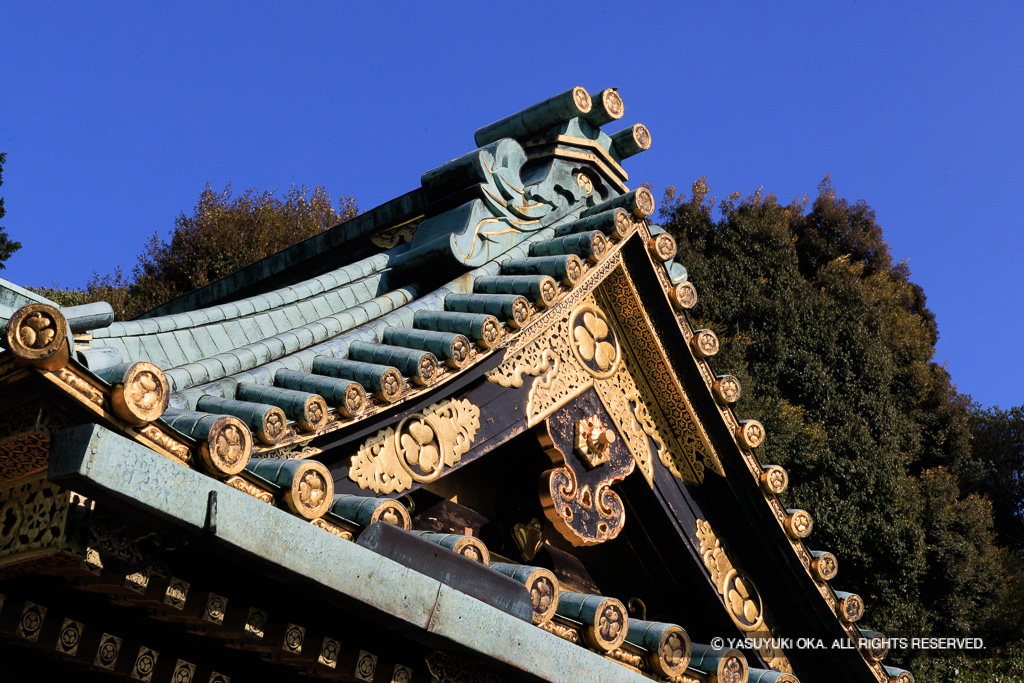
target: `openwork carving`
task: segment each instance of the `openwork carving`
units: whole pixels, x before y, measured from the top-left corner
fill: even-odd
[[[619,337],[626,340],[624,356],[628,368],[637,368],[631,375],[643,389],[646,411],[656,423],[668,425],[665,430],[658,430],[666,447],[658,448],[659,461],[677,477],[688,483],[702,483],[706,469],[724,477],[724,471],[707,435],[694,413],[690,399],[669,363],[667,351],[660,342],[627,272],[622,268],[618,268],[608,276],[599,292],[608,300],[608,309],[615,312],[615,322],[621,331]],[[610,411],[614,417],[617,411]]]
[[[505,679],[484,669],[473,663],[467,662],[442,651],[435,651],[425,659],[428,670],[438,683],[504,683]]]
[[[541,425],[537,426],[537,434],[542,446],[556,468],[544,473],[541,478],[541,501],[546,516],[564,538],[576,546],[593,545],[617,537],[625,522],[625,512],[621,499],[611,488],[612,484],[623,479],[633,471],[635,464],[631,454],[625,446],[618,442],[606,444],[607,460],[598,467],[590,468],[582,460],[565,455],[572,453],[575,439],[575,422],[573,415],[579,412],[604,415],[604,411],[594,393],[585,393],[578,398],[574,405],[565,407],[554,413]]]
[[[702,560],[734,623],[742,630],[748,632],[765,632],[758,651],[774,670],[792,673],[792,667],[781,650],[772,646],[770,631],[766,623],[766,613],[759,593],[751,577],[744,571],[734,565],[717,537],[707,522],[698,519],[696,525]]]
[[[380,495],[411,488],[414,483],[429,483],[440,476],[445,466],[451,467],[470,449],[480,424],[480,408],[465,399],[456,399],[431,405],[422,412],[411,415],[401,420],[395,428],[389,427],[366,441],[351,461],[348,477],[363,489],[369,488]]]
[[[61,368],[55,372],[53,376],[72,390],[72,395],[76,394],[81,398],[102,408],[104,405],[104,395],[101,390],[69,368]]]
[[[46,557],[48,564],[77,564],[81,557],[60,556],[70,504],[69,492],[41,478],[33,481],[16,484],[0,491],[0,576],[17,572],[17,565]]]
[[[352,533],[322,518],[318,518],[311,521],[313,525],[345,540],[351,541],[355,538]]]
[[[38,367],[45,370],[56,370],[67,364],[69,357],[69,352],[66,345],[67,335],[67,322],[59,310],[46,304],[30,304],[17,310],[8,321],[6,329],[6,345],[20,362]]]
[[[23,404],[12,408],[6,413],[4,422],[0,427],[0,484],[45,470],[49,462],[50,435],[53,431],[70,425],[69,421],[61,415],[50,411],[44,403],[36,402]]]

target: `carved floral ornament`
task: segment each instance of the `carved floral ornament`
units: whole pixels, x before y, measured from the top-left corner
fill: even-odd
[[[388,427],[366,441],[352,460],[348,477],[364,489],[370,489],[380,495],[408,489],[415,483],[428,483],[439,478],[445,466],[451,467],[470,449],[480,424],[480,409],[466,399],[457,399],[431,405],[422,412],[408,416],[400,421],[396,427]]]
[[[743,570],[735,566],[718,538],[708,523],[698,519],[696,533],[703,562],[731,618],[740,629],[746,632],[756,632],[766,637],[758,639],[764,644],[757,650],[773,669],[792,674],[792,666],[781,650],[773,646],[769,634],[771,630],[766,623],[766,612],[760,595],[751,577]]]
[[[593,304],[587,303],[578,307],[570,316],[570,326],[573,341],[572,350],[586,371],[596,378],[606,379],[614,375],[621,357],[621,349],[603,311]]]

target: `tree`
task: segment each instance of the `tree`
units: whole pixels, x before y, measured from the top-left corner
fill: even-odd
[[[21,243],[10,239],[5,228],[0,227],[0,270],[5,269],[5,263],[15,252],[21,248]],[[0,185],[2,185],[2,175],[3,165],[6,160],[6,153],[0,153]],[[3,197],[0,197],[0,220],[6,215]]]
[[[835,551],[842,567],[836,587],[860,593],[867,601],[869,626],[895,636],[988,634],[1008,608],[1003,603],[1015,565],[996,544],[989,490],[970,491],[962,486],[961,473],[975,461],[971,446],[969,400],[956,393],[945,370],[932,361],[938,330],[921,288],[912,282],[906,263],[894,263],[872,210],[863,202],[851,203],[837,196],[826,176],[812,205],[805,200],[783,205],[772,194],[731,195],[719,204],[719,219],[705,179],[697,181],[689,198],[668,191],[661,215],[666,229],[678,240],[679,257],[700,292],[694,323],[717,331],[722,349],[712,362],[716,371],[736,375],[745,388],[737,412],[764,422],[769,438],[759,454],[764,462],[781,464],[791,472],[791,490],[783,497],[787,506],[809,509],[815,517],[815,546]],[[918,653],[894,653],[906,663]]]
[[[313,189],[293,186],[279,198],[274,192],[250,189],[233,199],[230,185],[217,194],[208,183],[191,215],[181,212],[167,240],[156,233],[148,240],[129,277],[125,277],[119,267],[113,274],[95,275],[83,290],[58,287],[36,289],[40,293],[63,305],[105,300],[113,306],[117,319],[130,318],[189,291],[206,285],[247,265],[354,217],[359,212],[353,198],[342,196],[335,211],[331,197],[320,185]]]

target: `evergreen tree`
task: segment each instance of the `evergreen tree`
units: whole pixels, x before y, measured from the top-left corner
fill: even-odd
[[[813,202],[779,203],[773,194],[731,195],[719,204],[719,218],[704,178],[695,183],[690,197],[677,197],[671,187],[662,208],[663,225],[679,242],[679,257],[700,293],[694,322],[717,331],[722,349],[712,362],[716,371],[737,375],[745,387],[737,413],[763,421],[769,435],[759,457],[788,468],[792,483],[784,503],[811,511],[815,519],[815,545],[833,550],[842,566],[835,587],[860,593],[867,603],[866,626],[896,636],[981,634],[1001,620],[1013,567],[995,541],[989,491],[969,491],[961,486],[961,473],[973,463],[968,402],[954,391],[947,372],[932,361],[938,328],[920,287],[911,282],[906,263],[894,263],[872,210],[863,202],[851,203],[837,197],[827,176]],[[907,664],[920,653],[895,653],[893,658]]]
[[[5,228],[0,227],[0,270],[5,269],[5,262],[22,246],[20,242],[14,241],[10,239]],[[3,165],[6,160],[6,153],[0,153],[0,185],[2,185],[2,175]],[[4,217],[6,213],[4,206],[4,199],[0,196],[0,220]]]

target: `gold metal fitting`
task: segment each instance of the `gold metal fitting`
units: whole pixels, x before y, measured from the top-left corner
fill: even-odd
[[[713,386],[713,393],[717,402],[722,405],[730,405],[735,403],[741,398],[741,386],[739,380],[733,376],[729,375],[718,376]]]
[[[314,519],[322,516],[328,509],[333,501],[334,489],[334,483],[330,473],[324,465],[315,461],[307,460],[296,470],[290,485],[284,494],[283,499],[285,503],[292,512],[307,519]]]
[[[154,364],[142,361],[129,366],[122,380],[114,384],[111,394],[111,401],[114,412],[125,421],[134,425],[142,425],[159,418],[167,408],[170,391],[170,385],[164,373]]]
[[[677,244],[673,237],[667,233],[659,233],[651,238],[648,242],[648,249],[654,259],[660,262],[665,262],[675,258],[677,251]]]
[[[250,460],[253,442],[250,430],[241,420],[232,416],[220,416],[214,423],[205,442],[200,445],[200,458],[207,470],[217,476],[229,476],[239,474]]]
[[[782,494],[788,487],[788,474],[785,469],[777,465],[770,465],[765,467],[759,478],[759,482],[762,488],[766,493],[778,495]]]
[[[792,539],[801,539],[806,538],[811,534],[813,527],[813,520],[809,513],[803,510],[795,509],[797,510],[787,510],[787,515],[784,524],[785,529]]]
[[[670,298],[674,307],[678,310],[683,311],[691,309],[696,305],[697,299],[697,291],[693,284],[687,281],[683,281],[671,289]]]
[[[37,303],[25,306],[17,310],[8,321],[5,333],[7,346],[19,363],[36,367],[48,371],[58,370],[67,365],[70,357],[70,350],[67,341],[68,326],[63,314],[56,308],[46,304]]]
[[[411,529],[411,517],[405,506],[398,502],[393,500],[388,500],[378,505],[371,516],[371,523],[382,522],[396,526],[406,530]]]
[[[815,555],[811,562],[811,568],[812,572],[816,578],[822,581],[829,581],[835,578],[838,572],[838,560],[831,552],[820,552]]]
[[[703,329],[695,332],[690,341],[691,347],[698,358],[704,359],[715,355],[720,350],[719,341],[716,334],[712,331],[708,329]]]
[[[763,444],[766,436],[764,426],[756,420],[745,420],[741,421],[736,433],[737,439],[743,447],[750,449],[756,448]]]

